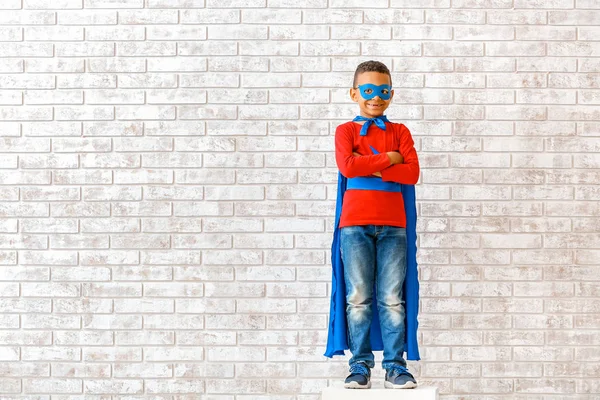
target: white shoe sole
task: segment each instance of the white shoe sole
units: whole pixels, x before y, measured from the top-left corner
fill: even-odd
[[[349,389],[367,389],[371,388],[371,384],[370,380],[366,385],[360,385],[358,382],[354,381],[353,382],[347,383],[344,384],[344,388]]]
[[[417,386],[417,384],[413,382],[410,381],[405,383],[404,385],[397,385],[390,383],[392,382],[385,381],[384,383],[384,387],[388,389],[409,389],[416,388]]]

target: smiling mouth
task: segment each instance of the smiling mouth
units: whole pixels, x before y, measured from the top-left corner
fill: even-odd
[[[371,104],[367,103],[367,105],[374,108],[378,108],[383,106],[383,104]]]

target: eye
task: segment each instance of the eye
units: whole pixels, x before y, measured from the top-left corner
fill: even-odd
[[[389,90],[387,89],[383,89],[382,92],[384,94],[388,94],[389,92]]]
[[[368,94],[370,94],[372,91],[372,89],[368,88],[369,89],[365,89],[364,92]]]

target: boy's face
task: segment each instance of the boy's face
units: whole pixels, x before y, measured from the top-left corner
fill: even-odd
[[[375,86],[384,85],[390,85],[390,77],[386,74],[373,71],[360,73],[357,77],[356,88],[350,88],[350,96],[353,101],[358,103],[360,108],[360,115],[368,118],[372,118],[383,115],[384,112],[391,102],[394,92],[393,90],[384,89],[382,94],[377,88],[369,87],[370,88],[362,87],[366,90],[367,98],[369,94],[375,94],[375,98],[367,99],[361,94],[361,90],[357,87],[367,84],[371,84]],[[389,99],[384,99],[379,96],[385,94],[389,94]]]

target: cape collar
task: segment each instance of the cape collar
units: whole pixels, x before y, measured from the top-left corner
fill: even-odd
[[[369,128],[374,122],[381,130],[386,130],[385,122],[390,122],[385,115],[380,116],[372,118],[368,118],[360,115],[354,118],[353,121],[365,121],[362,127],[360,132],[360,136],[366,136]]]

